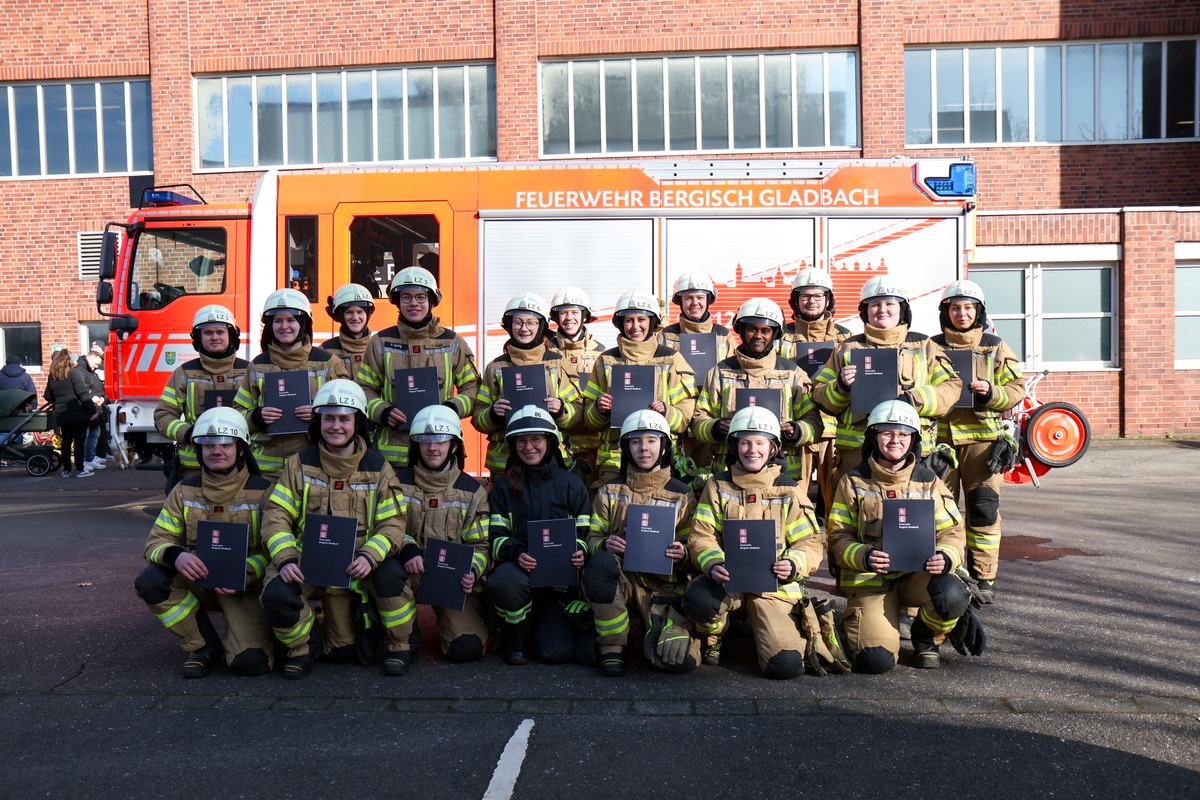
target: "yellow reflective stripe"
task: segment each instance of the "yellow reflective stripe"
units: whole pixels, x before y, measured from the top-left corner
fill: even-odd
[[[862,570],[866,570],[866,563],[865,558],[870,549],[870,546],[860,542],[855,542],[848,545],[843,553],[843,561],[856,569]]]
[[[247,565],[254,573],[257,579],[262,579],[267,561],[263,555],[255,554],[247,559]]]
[[[924,623],[936,634],[940,633],[945,634],[953,630],[957,623],[958,617],[948,620],[944,620],[934,614],[928,613],[922,606],[917,617]]]
[[[266,540],[265,545],[268,552],[273,560],[282,550],[296,547],[296,540],[292,533],[287,531],[282,531],[271,536]]]
[[[715,513],[711,506],[706,503],[701,503],[697,508],[693,516],[693,526],[703,522],[711,525],[715,528],[717,525],[717,518]]]
[[[299,508],[291,491],[281,484],[277,484],[269,497],[269,501],[283,508],[293,519],[299,515]]]
[[[386,558],[391,547],[390,543],[385,536],[376,534],[367,539],[363,546],[363,549],[370,549],[378,556],[375,560],[376,563],[380,563]]]
[[[627,631],[629,627],[629,619],[627,611],[622,611],[616,617],[609,619],[603,619],[596,617],[594,621],[595,629],[598,636],[611,636],[623,633]]]
[[[184,529],[179,519],[171,514],[164,508],[159,514],[155,524],[168,532],[176,534],[182,533]]]
[[[509,624],[517,624],[525,620],[531,611],[532,607],[532,602],[518,609],[509,611],[495,605],[495,610],[502,621]]]
[[[414,618],[417,608],[415,601],[411,601],[406,603],[397,609],[387,610],[380,608],[379,612],[381,620],[384,626],[388,628],[394,628],[405,624],[409,622]]]
[[[999,533],[991,534],[978,532],[968,529],[966,533],[966,539],[969,548],[980,550],[998,550],[1000,546],[1001,536]]]
[[[285,630],[275,629],[276,637],[282,644],[290,646],[301,640],[305,639],[311,631],[315,615],[310,612],[307,616],[290,629]]]
[[[486,554],[476,551],[472,557],[472,570],[478,575],[482,575],[486,569],[488,564],[488,559]]]
[[[707,573],[712,565],[718,562],[723,562],[725,558],[723,551],[719,549],[711,548],[703,551],[697,559],[697,566],[703,571]]]
[[[180,603],[161,613],[157,613],[156,616],[160,621],[164,627],[169,628],[188,616],[198,606],[198,601],[195,595],[188,591],[185,597]]]

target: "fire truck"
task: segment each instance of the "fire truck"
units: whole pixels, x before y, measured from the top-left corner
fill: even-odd
[[[234,311],[242,336],[243,358],[256,356],[261,329],[259,312],[269,292],[288,285],[303,291],[312,302],[315,343],[336,335],[336,325],[324,308],[338,286],[358,282],[379,299],[370,327],[378,331],[396,323],[397,311],[386,299],[389,282],[398,270],[417,263],[435,273],[445,298],[435,313],[470,342],[481,366],[500,353],[506,336],[499,324],[506,301],[517,292],[534,291],[549,299],[561,286],[580,286],[591,296],[598,321],[588,329],[610,346],[617,331],[607,321],[620,294],[635,287],[668,297],[675,278],[689,270],[707,271],[718,286],[713,318],[727,327],[740,304],[754,295],[773,298],[785,310],[794,274],[808,266],[822,267],[833,277],[840,323],[861,330],[856,308],[861,285],[871,277],[888,273],[910,287],[916,330],[936,333],[939,292],[965,272],[974,249],[975,165],[966,159],[560,162],[265,172],[247,203],[207,203],[194,191],[146,189],[140,207],[124,222],[105,226],[97,304],[111,324],[106,370],[114,448],[147,457],[167,451],[168,443],[154,428],[153,411],[170,372],[194,356],[189,325],[198,308],[216,302]],[[481,469],[482,439],[468,430],[469,465]]]

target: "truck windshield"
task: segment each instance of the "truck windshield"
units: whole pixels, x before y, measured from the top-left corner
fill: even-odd
[[[142,230],[134,242],[127,303],[130,310],[161,308],[186,295],[223,293],[226,282],[227,231],[222,228],[190,228],[182,229],[148,228]]]

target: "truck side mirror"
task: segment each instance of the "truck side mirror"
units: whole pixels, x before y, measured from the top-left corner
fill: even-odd
[[[115,276],[116,261],[118,249],[118,238],[116,232],[106,230],[103,236],[100,256],[99,277],[101,281],[112,280]]]
[[[112,285],[106,280],[101,280],[97,285],[96,301],[98,306],[109,304],[113,302],[114,293]]]

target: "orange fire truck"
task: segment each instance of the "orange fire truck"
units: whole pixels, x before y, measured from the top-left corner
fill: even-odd
[[[145,190],[142,205],[125,221],[106,228],[97,301],[111,323],[106,370],[114,447],[149,456],[167,447],[153,426],[153,411],[166,380],[176,366],[194,357],[189,328],[194,312],[215,302],[232,309],[242,332],[243,357],[255,356],[260,333],[259,311],[267,295],[281,286],[297,287],[312,300],[316,343],[334,335],[336,326],[325,311],[326,300],[342,283],[357,282],[381,298],[370,326],[377,331],[395,323],[396,311],[384,298],[394,272],[418,262],[435,272],[445,298],[436,313],[472,345],[481,366],[500,353],[505,337],[499,324],[506,299],[523,290],[549,297],[560,287],[575,284],[589,293],[600,321],[590,326],[594,335],[611,345],[617,331],[606,321],[620,293],[637,287],[667,296],[677,275],[693,269],[710,273],[719,289],[713,317],[727,326],[740,303],[752,296],[769,296],[785,308],[796,271],[814,264],[831,272],[838,297],[841,323],[861,329],[855,309],[861,284],[874,275],[891,273],[912,291],[916,330],[938,332],[936,305],[942,288],[964,274],[974,248],[975,166],[967,160],[879,160],[567,162],[269,173],[262,175],[249,203],[210,204],[174,191]],[[469,466],[482,467],[480,439],[471,433]]]

